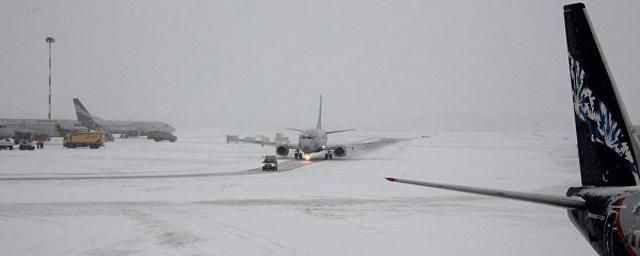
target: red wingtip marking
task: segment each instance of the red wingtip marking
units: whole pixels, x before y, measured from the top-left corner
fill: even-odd
[[[389,177],[385,178],[385,179],[389,181],[394,182],[396,181],[396,178]]]

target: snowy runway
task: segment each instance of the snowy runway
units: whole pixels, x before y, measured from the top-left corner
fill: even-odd
[[[383,177],[392,176],[478,186],[556,194],[564,194],[566,187],[579,184],[573,134],[550,134],[442,133],[430,137],[392,143],[339,161],[319,161],[285,172],[224,176],[234,170],[255,170],[264,154],[273,154],[273,148],[245,145],[224,144],[222,136],[181,138],[177,143],[156,143],[144,140],[119,140],[100,150],[65,150],[59,145],[47,145],[47,150],[31,152],[0,152],[0,177],[186,175],[172,178],[54,180],[0,180],[0,241],[1,255],[347,255],[567,255],[594,255],[587,243],[573,227],[562,209],[445,191],[388,183]],[[356,134],[335,139],[340,142],[363,141]],[[416,138],[420,136],[380,134],[380,137]],[[218,176],[185,176],[195,173],[218,173]]]

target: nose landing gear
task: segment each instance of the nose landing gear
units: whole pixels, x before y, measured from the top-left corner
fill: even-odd
[[[298,150],[296,150],[294,154],[294,158],[297,159],[302,159],[302,157],[303,157],[301,152]]]

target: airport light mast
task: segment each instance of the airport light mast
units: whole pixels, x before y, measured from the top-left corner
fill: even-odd
[[[51,56],[52,58],[51,49],[52,49],[51,46],[55,41],[55,40],[52,35],[49,35],[45,40],[46,43],[48,43],[49,49],[49,60],[48,58],[49,74],[48,85],[49,89],[48,98],[48,118],[50,121],[51,117],[51,75],[52,71],[51,66]]]

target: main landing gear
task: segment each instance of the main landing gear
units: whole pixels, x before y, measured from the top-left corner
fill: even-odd
[[[329,152],[325,153],[325,160],[329,160],[333,159],[333,152],[331,151],[327,151]]]

